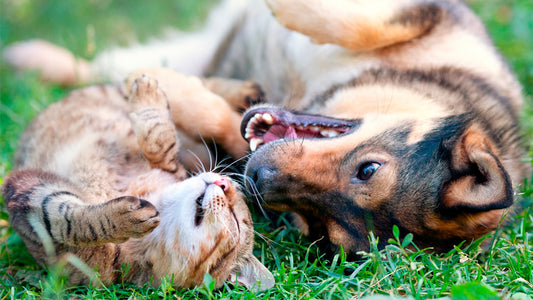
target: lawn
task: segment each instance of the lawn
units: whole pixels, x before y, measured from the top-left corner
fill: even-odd
[[[372,246],[360,261],[347,261],[341,253],[332,258],[323,256],[315,246],[290,225],[284,215],[271,221],[256,215],[256,254],[274,274],[277,283],[274,289],[258,294],[228,285],[219,290],[214,290],[208,276],[203,286],[189,290],[176,290],[167,284],[157,287],[122,284],[102,288],[86,287],[65,288],[57,267],[44,271],[38,267],[25,248],[21,240],[10,228],[2,199],[0,199],[0,299],[47,298],[68,298],[73,297],[86,299],[151,298],[177,299],[200,298],[253,298],[304,299],[321,298],[348,299],[377,294],[410,297],[417,299],[448,297],[455,299],[495,299],[501,298],[532,299],[533,291],[533,211],[531,207],[533,187],[529,178],[521,190],[529,208],[496,233],[485,237],[489,245],[488,249],[480,248],[481,240],[467,247],[458,247],[446,254],[436,255],[405,248],[411,243],[409,235],[402,239],[392,240],[386,249],[379,251]],[[38,37],[66,47],[81,57],[90,58],[106,47],[146,40],[163,32],[167,26],[188,29],[198,27],[213,0],[174,0],[170,1],[110,0],[67,1],[59,0],[0,0],[0,49],[15,41]],[[533,157],[533,36],[533,0],[497,1],[471,0],[471,4],[486,23],[497,45],[517,74],[524,87],[526,102],[522,120],[525,143],[529,150],[529,158]],[[69,91],[59,87],[39,82],[34,73],[15,74],[2,64],[0,70],[0,181],[11,169],[12,157],[22,130],[35,115],[49,104],[62,98]]]

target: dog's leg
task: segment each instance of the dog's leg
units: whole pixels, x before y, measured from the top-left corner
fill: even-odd
[[[225,99],[234,110],[241,112],[253,105],[261,103],[264,101],[264,93],[259,85],[252,81],[246,81],[214,77],[210,77],[208,78],[202,78],[203,85],[209,90]]]
[[[335,44],[354,51],[368,51],[411,40],[422,35],[430,30],[441,21],[445,9],[432,1],[393,0],[336,0],[332,1],[314,0],[265,0],[276,18],[285,27],[308,36],[316,43],[321,44],[328,43]]]
[[[5,48],[2,53],[2,59],[10,66],[18,71],[30,70],[38,72],[41,80],[67,86],[92,81],[93,75],[91,71],[91,66],[88,61],[75,57],[71,52],[66,49],[42,40],[35,39],[26,41],[14,43]]]
[[[165,68],[160,69],[142,70],[132,73],[126,81],[126,87],[129,91],[135,79],[141,77],[144,73],[158,80],[159,86],[166,95],[169,103],[172,119],[179,130],[188,136],[198,141],[204,140],[209,141],[212,139],[218,144],[222,146],[229,154],[236,158],[242,157],[246,153],[248,145],[241,135],[240,130],[241,115],[223,98],[207,89],[200,78],[192,76],[186,76]]]

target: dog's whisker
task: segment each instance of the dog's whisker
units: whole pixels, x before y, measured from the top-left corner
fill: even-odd
[[[259,192],[255,184],[251,178],[245,175],[243,175],[243,179],[249,183],[249,186],[251,190],[251,196],[253,196],[256,203],[261,211],[262,215],[266,218],[269,219],[269,218],[264,209],[262,205],[264,203],[266,203]]]

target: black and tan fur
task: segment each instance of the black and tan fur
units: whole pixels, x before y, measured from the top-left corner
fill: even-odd
[[[187,179],[185,170],[179,160],[180,145],[175,126],[170,117],[169,102],[154,79],[143,76],[130,81],[131,93],[127,97],[122,86],[94,86],[72,92],[66,99],[52,105],[34,120],[21,138],[15,165],[16,170],[5,180],[3,192],[12,225],[24,241],[29,251],[39,264],[50,264],[66,259],[68,254],[73,254],[99,273],[99,280],[91,284],[127,282],[142,284],[151,282],[157,286],[165,275],[170,277],[176,287],[189,287],[201,284],[205,273],[210,273],[220,287],[226,279],[250,287],[267,288],[273,285],[272,275],[252,254],[254,233],[250,214],[241,194],[228,177],[212,173],[202,173]],[[69,284],[89,284],[92,280],[79,269],[69,266]],[[211,93],[200,85],[190,89],[188,101],[196,94],[203,95]]]
[[[295,212],[304,231],[317,238],[324,236],[335,245],[342,245],[349,254],[368,249],[368,234],[371,230],[380,236],[381,247],[392,234],[392,226],[397,225],[403,233],[413,232],[418,247],[444,251],[464,240],[469,242],[495,229],[507,213],[512,213],[517,187],[529,173],[529,167],[523,160],[517,117],[523,102],[518,82],[493,45],[482,24],[466,5],[456,0],[404,0],[352,1],[288,0],[244,1],[225,1],[227,17],[214,14],[208,24],[225,21],[230,25],[205,61],[199,64],[195,74],[254,80],[261,85],[270,104],[252,107],[244,115],[240,133],[229,127],[223,130],[226,136],[244,135],[255,151],[247,163],[248,194],[270,209]],[[92,78],[112,77],[112,73],[102,68],[101,61],[112,59],[116,66],[125,66],[128,49],[104,52],[95,61],[82,65]],[[184,58],[162,46],[159,53],[171,67],[182,71]],[[150,48],[137,47],[135,51],[149,55]],[[167,44],[184,42],[179,38]],[[14,54],[23,45],[12,48]]]

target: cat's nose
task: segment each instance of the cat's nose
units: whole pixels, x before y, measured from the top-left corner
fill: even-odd
[[[220,187],[224,192],[225,193],[229,190],[230,186],[230,183],[228,179],[224,178],[221,178],[217,180],[212,183]]]

